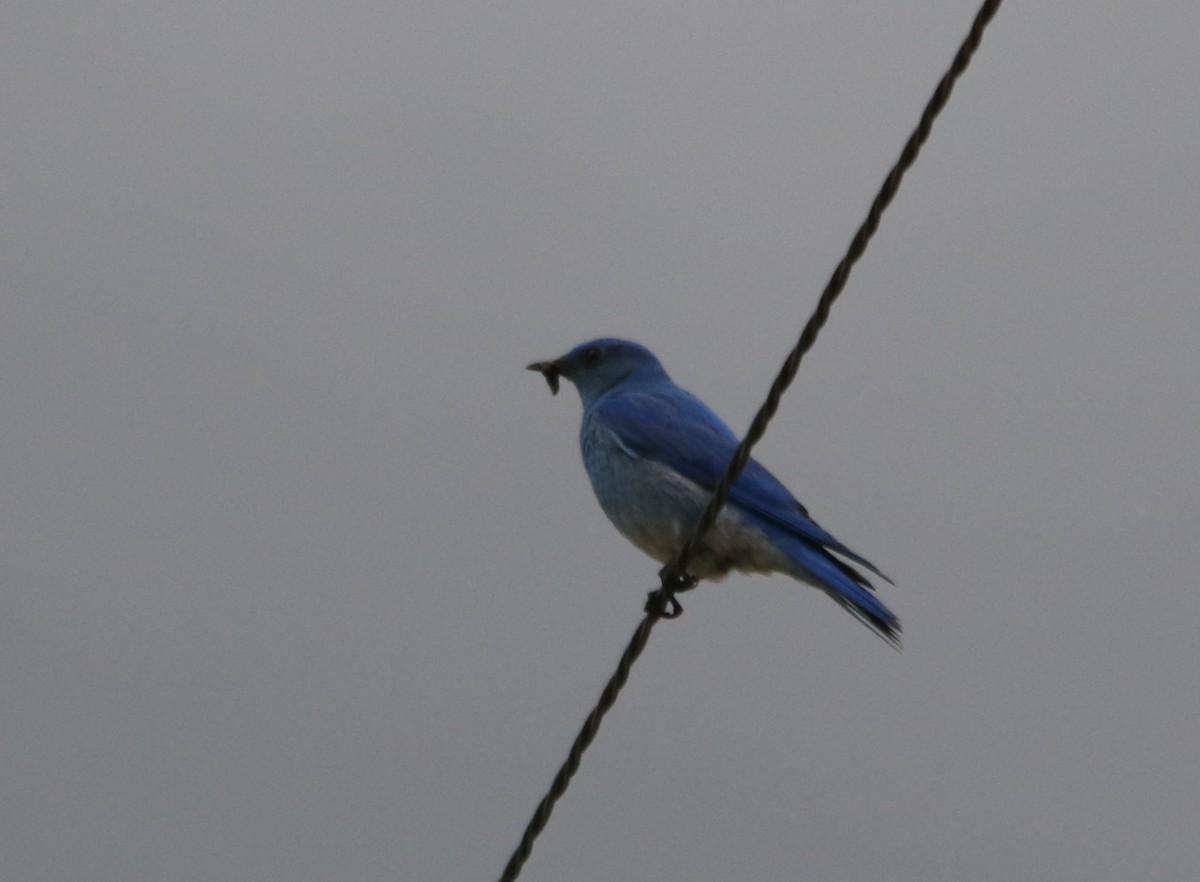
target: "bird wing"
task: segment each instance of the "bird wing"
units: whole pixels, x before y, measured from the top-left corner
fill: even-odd
[[[647,388],[606,395],[593,405],[593,415],[612,431],[623,447],[631,454],[662,463],[708,490],[715,488],[737,446],[738,439],[716,414],[694,395],[672,384],[669,388]],[[765,520],[850,559],[890,582],[887,576],[867,560],[845,546],[809,517],[806,509],[766,468],[751,458],[730,491],[730,501]]]

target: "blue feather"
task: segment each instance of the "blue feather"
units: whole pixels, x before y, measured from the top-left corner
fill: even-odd
[[[674,556],[693,527],[737,447],[737,437],[702,401],[673,383],[655,356],[639,344],[608,338],[585,343],[558,359],[529,366],[542,372],[556,391],[559,375],[573,382],[585,407],[580,432],[581,451],[593,488],[606,514],[628,539],[664,564]],[[887,640],[898,645],[899,619],[873,594],[870,582],[845,560],[850,561],[891,582],[877,567],[836,539],[810,517],[805,507],[763,465],[752,459],[732,487],[728,503],[690,564],[695,576],[718,579],[732,568],[751,572],[780,571],[820,588]]]

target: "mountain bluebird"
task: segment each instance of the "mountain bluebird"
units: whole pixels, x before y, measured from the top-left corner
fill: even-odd
[[[673,559],[697,523],[737,445],[737,437],[704,403],[671,380],[656,357],[644,347],[627,340],[607,338],[584,343],[557,359],[528,366],[542,373],[556,394],[560,375],[575,384],[584,405],[579,441],[585,467],[602,510],[622,534],[640,549],[662,564]],[[848,560],[890,582],[874,565],[838,541],[810,518],[804,506],[764,467],[751,458],[732,488],[729,500],[688,564],[689,573],[700,579],[721,579],[732,569],[748,572],[780,572],[818,588],[891,643],[899,645],[900,620],[874,596],[871,584]]]

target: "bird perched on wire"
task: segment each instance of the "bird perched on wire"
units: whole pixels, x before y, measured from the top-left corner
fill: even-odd
[[[674,383],[651,352],[636,342],[604,337],[580,345],[558,359],[530,364],[527,369],[541,372],[556,395],[561,376],[575,384],[583,403],[580,443],[584,464],[601,508],[619,531],[636,546],[662,564],[672,561],[698,521],[738,443],[736,436],[703,402]],[[781,572],[822,590],[893,645],[899,645],[900,620],[873,594],[873,586],[849,561],[890,582],[878,568],[834,538],[809,517],[806,508],[766,469],[751,458],[731,490],[728,503],[693,555],[687,568],[695,578],[718,580],[734,569],[746,572]]]

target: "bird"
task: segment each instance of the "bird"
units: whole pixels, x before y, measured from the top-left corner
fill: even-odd
[[[541,372],[555,395],[562,377],[574,384],[584,405],[579,440],[583,462],[597,500],[608,519],[635,546],[663,565],[673,560],[699,520],[738,443],[737,437],[702,400],[675,384],[652,351],[635,342],[617,338],[599,338],[578,345],[559,358],[528,364],[528,370]],[[717,582],[734,570],[750,573],[782,573],[824,592],[890,644],[900,648],[900,619],[877,597],[862,569],[891,583],[881,570],[818,525],[795,495],[752,457],[731,489],[727,504],[688,562],[689,575]]]

